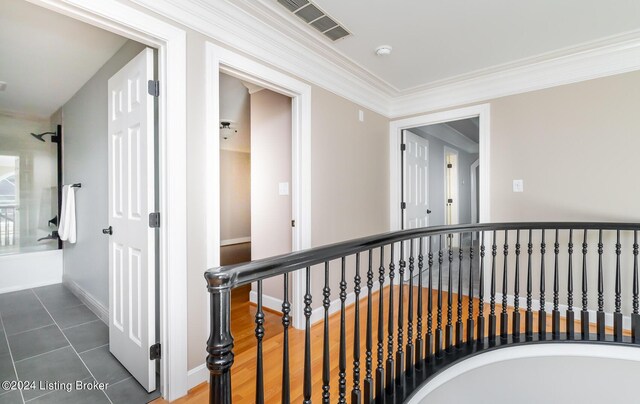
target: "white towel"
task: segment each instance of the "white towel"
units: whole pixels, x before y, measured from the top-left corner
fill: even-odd
[[[60,223],[58,231],[60,239],[72,243],[76,243],[76,223],[75,200],[75,193],[74,188],[68,185],[64,185],[62,192],[62,201]]]

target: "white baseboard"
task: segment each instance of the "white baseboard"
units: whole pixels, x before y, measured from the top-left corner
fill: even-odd
[[[99,302],[90,294],[83,289],[75,282],[65,275],[63,275],[62,283],[83,303],[102,321],[108,325],[109,323],[109,312],[108,308],[103,305]]]
[[[605,312],[605,326],[609,327],[613,327],[613,313]],[[623,318],[623,329],[627,330],[631,330],[631,320],[630,316],[626,315]],[[588,310],[589,314],[590,323],[596,323],[597,310]],[[566,318],[565,314],[568,306],[564,304],[559,304],[558,308],[561,314],[561,318]],[[545,303],[545,311],[547,314],[551,314],[553,307],[553,303],[546,300]],[[539,299],[532,299],[532,309],[535,313],[540,307],[540,303]],[[575,320],[580,320],[580,314],[582,308],[574,305],[573,310],[575,314]],[[526,308],[526,297],[519,296],[519,308]],[[514,295],[507,295],[507,300],[510,307],[514,306]],[[496,293],[496,302],[500,304],[503,295],[500,293]]]
[[[232,239],[221,240],[220,245],[221,247],[226,246],[245,243],[249,243],[251,242],[251,238],[250,236],[248,237],[244,237],[240,238]]]
[[[263,294],[262,299],[263,308],[264,307],[276,312],[281,313],[282,309],[282,305],[283,303],[282,299],[276,298]],[[252,290],[250,293],[250,302],[256,304],[257,304],[257,292]]]
[[[209,371],[204,363],[194,368],[189,370],[187,376],[187,388],[191,389],[195,387],[204,382],[207,382],[209,377]]]

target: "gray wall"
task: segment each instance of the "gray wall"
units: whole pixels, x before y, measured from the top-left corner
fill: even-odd
[[[64,144],[64,184],[82,183],[82,188],[76,191],[77,244],[70,244],[65,242],[63,255],[64,269],[63,278],[72,281],[98,302],[108,309],[108,238],[101,233],[101,229],[108,226],[107,125],[107,80],[146,47],[141,44],[129,40],[62,108]]]
[[[432,212],[429,218],[429,225],[441,225],[445,224],[445,211],[444,156],[444,148],[445,146],[458,151],[459,166],[458,177],[459,182],[458,186],[460,203],[459,218],[459,223],[469,223],[471,220],[471,192],[470,167],[473,162],[478,159],[478,154],[471,154],[464,151],[459,148],[421,131],[411,132],[428,140],[429,146],[428,174],[429,176],[428,189],[429,207]],[[421,128],[428,131],[428,128]]]

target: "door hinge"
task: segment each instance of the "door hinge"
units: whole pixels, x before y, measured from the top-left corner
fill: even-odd
[[[447,203],[451,204],[452,202],[453,204],[453,199],[449,198],[447,201]]]
[[[291,220],[291,227],[295,227],[296,225],[296,224],[295,220]]]
[[[447,168],[452,168],[453,166],[453,164],[449,163],[447,164]]]
[[[406,209],[406,202],[401,202],[401,209]]]
[[[155,80],[149,80],[148,83],[148,94],[158,98],[159,95],[159,81]]]
[[[158,212],[154,212],[149,214],[149,227],[152,228],[159,228],[160,226],[160,213]]]
[[[160,343],[156,343],[150,347],[150,360],[160,359],[161,357],[161,345]]]
[[[402,143],[400,148],[402,152],[403,151],[406,151],[406,144]]]

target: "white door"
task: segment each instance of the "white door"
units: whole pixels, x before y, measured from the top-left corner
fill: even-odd
[[[148,81],[153,79],[153,50],[146,48],[108,81],[108,169],[109,191],[109,224],[112,228],[109,245],[109,339],[111,352],[148,392],[156,389],[155,361],[150,360],[150,346],[156,343],[155,306],[155,230],[149,227],[149,213],[153,212],[155,207],[154,182],[154,99],[148,92]]]
[[[428,142],[427,140],[408,131],[405,131],[405,142],[406,146],[404,162],[405,162],[405,199],[406,204],[405,217],[405,228],[416,228],[428,226],[428,216],[430,212],[428,202]]]

